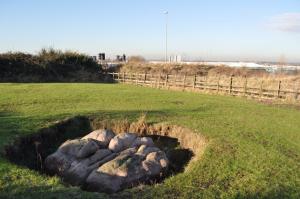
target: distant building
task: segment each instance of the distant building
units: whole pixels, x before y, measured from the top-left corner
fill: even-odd
[[[174,55],[169,57],[169,62],[172,63],[181,63],[182,61],[181,55]]]
[[[103,61],[105,61],[105,53],[99,53],[98,56],[98,60]]]
[[[92,56],[90,57],[94,60],[92,61],[97,61],[97,56]]]
[[[116,57],[116,61],[121,62],[126,62],[126,56],[124,53],[121,57],[121,55],[117,55]]]
[[[119,64],[119,62],[126,62],[127,60],[127,58],[125,54],[121,55],[116,55],[116,58],[114,59],[110,59],[109,57],[107,58],[105,53],[99,53],[98,56],[90,56],[94,61],[99,62],[97,63],[102,65],[105,64],[115,64],[115,63]]]

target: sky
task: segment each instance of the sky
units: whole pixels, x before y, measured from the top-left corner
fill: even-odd
[[[52,47],[57,49],[78,51],[91,55],[95,55],[104,51],[109,57],[117,54],[140,55],[148,59],[163,59],[165,55],[165,45],[166,17],[164,12],[168,10],[168,55],[178,54],[187,60],[226,61],[277,61],[283,57],[288,62],[300,62],[300,0],[155,0],[25,0],[0,0],[0,53],[11,51],[20,51],[30,53],[36,53],[42,48]]]

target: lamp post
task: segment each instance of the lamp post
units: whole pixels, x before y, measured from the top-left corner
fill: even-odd
[[[168,11],[166,11],[164,12],[166,25],[165,26],[165,63],[169,62],[168,61]]]

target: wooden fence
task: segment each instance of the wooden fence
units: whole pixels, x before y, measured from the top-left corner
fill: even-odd
[[[300,86],[299,82],[293,82],[281,80],[267,80],[254,78],[227,76],[215,76],[211,77],[207,76],[190,76],[184,75],[154,74],[124,73],[108,73],[115,82],[122,83],[126,83],[145,86],[148,86],[156,88],[178,89],[185,90],[199,91],[220,93],[232,95],[248,96],[257,98],[280,99],[288,99],[293,100],[300,101]]]

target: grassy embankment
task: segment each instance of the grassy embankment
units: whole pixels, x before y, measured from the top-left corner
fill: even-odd
[[[24,135],[33,132],[49,123],[69,116],[82,115],[95,115],[104,119],[122,119],[127,118],[132,121],[138,118],[142,112],[147,112],[148,122],[167,122],[184,126],[202,134],[209,139],[209,144],[201,160],[192,163],[187,171],[167,179],[161,184],[153,186],[145,186],[121,192],[114,196],[157,198],[265,198],[300,198],[300,112],[295,109],[264,105],[238,98],[191,93],[158,90],[127,85],[87,84],[0,84],[0,149],[16,135]],[[74,187],[65,187],[58,178],[43,176],[34,171],[14,165],[0,156],[0,198],[88,198],[97,197],[101,198],[108,195],[103,194],[86,192]]]

